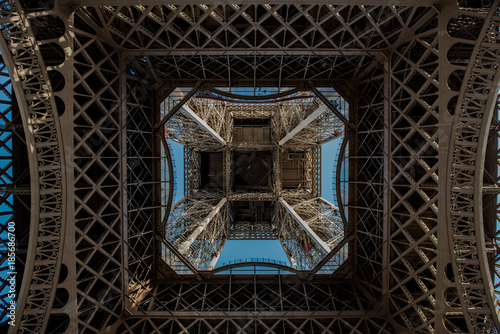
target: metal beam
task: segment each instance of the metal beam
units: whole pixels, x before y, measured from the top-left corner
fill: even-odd
[[[30,185],[19,185],[7,184],[9,185],[4,185],[0,186],[0,194],[5,194],[24,195],[29,195],[31,194]]]
[[[374,318],[382,317],[378,311],[362,310],[350,310],[306,311],[290,311],[260,311],[253,317],[264,318],[269,318],[273,319],[278,318],[288,319],[295,318],[309,318],[313,319],[320,318]],[[172,311],[148,311],[146,316],[153,318],[171,318],[175,319],[186,318],[218,318],[223,317],[240,319],[249,316],[248,312],[244,311]]]
[[[190,108],[186,105],[185,105],[183,106],[182,106],[180,111],[195,121],[198,125],[199,126],[207,132],[215,139],[223,145],[225,145],[226,141],[217,133],[201,118]]]
[[[488,185],[483,185],[482,190],[484,195],[485,194],[500,194],[500,188],[498,185],[494,184],[486,184]]]
[[[227,198],[223,197],[214,209],[210,213],[198,226],[185,241],[181,244],[179,248],[179,252],[184,255],[188,252],[189,248],[196,239],[203,231],[208,225],[211,221],[219,212],[223,206],[227,202]]]
[[[328,108],[323,104],[322,104],[306,118],[299,123],[295,128],[288,133],[287,134],[284,138],[280,140],[278,144],[280,145],[284,145],[287,141],[291,139],[298,133],[306,127],[324,112],[328,110]]]
[[[127,50],[125,54],[132,56],[141,57],[146,55],[149,56],[208,56],[224,56],[228,54],[240,56],[277,56],[281,55],[288,56],[302,56],[306,55],[322,57],[341,56],[372,56],[382,54],[382,51],[377,49],[342,49],[342,50],[331,48],[302,48],[287,48],[284,47],[277,49],[246,48],[241,50],[229,48],[218,48],[214,49],[200,48],[170,48],[150,49],[142,48]]]
[[[339,243],[334,247],[332,251],[317,264],[310,272],[306,277],[307,280],[312,280],[317,272],[323,268],[332,258],[334,256],[340,252],[345,245],[349,242],[354,239],[354,235],[349,235],[351,236],[346,237]]]
[[[217,250],[217,251],[211,262],[209,266],[209,270],[210,270],[214,269],[220,257],[222,251],[224,247],[225,243],[226,240],[223,240],[223,241]]]
[[[280,238],[280,242],[290,263],[293,268],[299,269],[299,267],[296,261],[294,256],[293,256],[292,252],[290,252],[286,244],[283,240],[284,239]]]
[[[317,198],[328,206],[333,210],[335,210],[339,211],[339,208],[332,203],[322,197]]]
[[[155,0],[150,0],[144,1],[144,0],[139,3],[143,6],[150,5],[177,5],[181,2],[178,0],[169,0],[165,1]],[[138,4],[137,0],[109,0],[104,3],[108,6],[133,6]],[[71,2],[74,6],[103,6],[103,0],[77,0],[79,1]],[[203,4],[210,5],[214,4],[219,5],[229,5],[235,2],[232,0],[208,0],[203,2]],[[322,0],[303,0],[300,4],[321,4],[330,5],[332,1]],[[369,0],[363,2],[363,5],[388,5],[387,0]],[[242,5],[245,4],[267,4],[269,1],[257,0],[242,0],[237,2]],[[420,0],[418,3],[419,6],[432,6],[440,1],[434,0]],[[398,0],[398,6],[415,6],[415,0]],[[347,0],[334,1],[336,5],[350,5],[354,2]],[[282,0],[275,0],[273,4],[287,4],[291,2]]]
[[[318,247],[324,251],[325,253],[329,253],[331,250],[329,246],[322,240],[319,237],[308,225],[295,211],[283,198],[279,198],[279,201],[287,211],[296,221],[303,229],[312,239]]]
[[[341,121],[352,129],[354,128],[354,124],[347,120],[344,115],[339,112],[330,102],[314,85],[312,81],[309,81],[309,85],[314,94],[336,115]]]
[[[180,101],[168,112],[166,116],[164,116],[162,120],[156,124],[155,128],[158,130],[188,101],[198,90],[202,83],[198,81],[191,91],[186,94],[181,101]]]

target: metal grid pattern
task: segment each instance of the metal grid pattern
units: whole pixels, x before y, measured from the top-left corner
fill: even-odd
[[[494,296],[494,274],[489,271],[488,255],[489,240],[484,240],[483,194],[494,190],[482,179],[490,124],[498,86],[498,1],[468,2],[443,2],[441,7],[414,7],[402,0],[399,6],[322,5],[232,6],[134,6],[79,7],[71,17],[64,17],[62,34],[54,23],[46,30],[50,13],[71,13],[71,9],[55,11],[49,6],[33,9],[29,19],[19,7],[8,1],[1,2],[2,49],[24,117],[27,140],[35,149],[30,152],[33,197],[31,235],[23,288],[18,300],[18,325],[25,331],[45,332],[55,329],[92,334],[108,327],[111,332],[200,331],[326,332],[397,333],[493,332],[498,326],[498,303]],[[232,276],[205,281],[152,284],[155,221],[162,204],[155,202],[155,157],[159,157],[153,132],[160,119],[150,119],[158,102],[176,87],[165,86],[161,98],[151,93],[162,79],[214,80],[226,87],[239,79],[256,83],[261,78],[281,87],[282,80],[328,80],[336,78],[352,79],[358,87],[348,94],[352,101],[349,120],[357,129],[349,139],[349,227],[356,234],[349,246],[354,284],[321,283],[317,276],[309,284],[292,277],[270,276],[271,283],[252,275],[239,282]],[[52,87],[63,85],[58,95],[66,107],[57,116]],[[45,65],[61,71],[65,80],[55,79],[48,83]],[[70,304],[56,299],[57,290],[69,288]],[[248,319],[248,314],[258,311],[263,320]],[[220,310],[220,316],[207,317],[206,310]],[[121,58],[117,50],[130,50],[128,58]],[[57,280],[64,267],[68,272],[65,279]],[[291,320],[288,311],[302,312]],[[50,42],[60,42],[64,49],[55,48]],[[303,31],[291,27],[301,22]],[[240,55],[232,48],[241,45]],[[36,251],[44,257],[35,261]],[[161,23],[165,29],[154,28]]]
[[[274,225],[277,226],[277,232],[279,239],[292,266],[300,270],[311,270],[345,237],[343,224],[336,213],[336,208],[322,198],[304,198],[293,197],[286,199],[281,198],[275,204],[276,207],[273,218]]]
[[[26,140],[33,153],[30,169],[32,181],[36,188],[31,189],[34,204],[31,209],[31,226],[29,242],[23,280],[23,287],[17,297],[17,309],[24,317],[16,317],[15,324],[17,328],[22,327],[26,330],[43,332],[47,324],[54,299],[55,284],[61,265],[61,239],[64,228],[62,222],[66,204],[63,199],[63,164],[61,160],[60,129],[58,129],[56,104],[41,53],[36,44],[32,31],[26,21],[21,7],[17,7],[13,3],[5,1],[1,4],[2,26],[3,35],[0,41],[4,63],[8,64],[9,72],[13,79],[13,87],[21,107],[23,123],[27,125]]]
[[[462,307],[468,326],[475,332],[493,332],[500,327],[499,314],[499,303],[493,292],[493,283],[489,268],[484,233],[483,212],[484,166],[489,128],[498,102],[497,92],[500,73],[497,65],[491,65],[498,62],[498,55],[500,48],[500,6],[496,0],[488,14],[484,13],[478,18],[464,14],[455,16],[448,27],[449,31],[458,30],[477,35],[470,62],[465,72],[464,81],[458,97],[455,115],[456,121],[453,142],[451,173],[451,225],[453,229],[452,241],[455,250],[459,250],[453,260],[452,264],[457,273],[455,280]],[[448,320],[452,329],[457,327],[452,318]],[[470,29],[475,25],[484,22],[480,29]],[[460,24],[464,21],[470,24]]]
[[[81,8],[82,14],[89,11],[88,17],[94,25],[100,26],[111,33],[117,44],[124,48],[134,50],[178,50],[184,54],[188,51],[201,49],[230,50],[236,48],[245,50],[281,48],[286,51],[310,50],[320,48],[325,50],[374,49],[386,48],[396,40],[406,28],[408,17],[417,17],[430,8],[423,7],[385,6],[314,5],[286,4],[231,5],[227,6],[210,4],[206,5],[176,5],[154,6],[147,5],[125,6],[104,6],[97,8]]]
[[[331,109],[327,108],[321,115],[316,118],[303,129],[299,132],[284,145],[284,147],[297,149],[303,147],[310,147],[317,146],[317,144],[321,144],[342,136],[344,132],[344,124]]]
[[[275,332],[297,331],[308,332],[318,332],[316,331],[363,333],[371,332],[392,333],[394,328],[386,320],[371,312],[369,301],[361,295],[356,295],[356,290],[351,284],[335,284],[325,281],[319,281],[314,283],[289,281],[284,276],[274,276],[255,283],[252,278],[240,279],[236,276],[222,278],[209,283],[193,282],[172,282],[168,284],[161,284],[154,289],[153,295],[158,296],[151,301],[156,312],[150,313],[151,317],[132,317],[118,328],[118,333],[142,332],[147,333],[154,333],[171,330],[179,332],[192,330],[216,333],[237,331],[250,332],[260,330]],[[252,312],[259,315],[259,320],[243,319],[237,315],[242,312]],[[316,300],[309,302],[307,307],[303,306],[303,301],[314,295]],[[177,317],[181,314],[185,315],[184,320]],[[293,311],[294,317],[288,316]]]
[[[124,249],[121,240],[125,234],[122,226],[124,220],[122,207],[127,207],[127,203],[121,199],[127,191],[121,187],[123,175],[119,167],[125,162],[121,159],[124,155],[121,141],[123,137],[122,126],[120,122],[120,82],[119,78],[120,66],[117,52],[111,46],[96,39],[91,39],[77,27],[74,32],[74,60],[66,70],[69,75],[73,74],[75,79],[71,89],[76,98],[67,107],[71,117],[65,120],[65,125],[72,130],[72,138],[67,136],[64,140],[73,143],[72,165],[74,170],[70,179],[73,183],[74,195],[70,197],[74,203],[72,222],[75,226],[73,245],[75,252],[74,258],[69,257],[65,263],[70,274],[69,279],[79,283],[79,289],[71,289],[70,299],[76,298],[78,312],[68,314],[74,318],[68,330],[76,330],[93,332],[103,325],[113,323],[119,315],[123,302],[120,298],[123,275],[122,270],[126,261],[122,253]]]
[[[12,288],[12,279],[16,279],[20,282],[24,274],[29,237],[30,211],[30,175],[27,157],[22,153],[27,151],[22,118],[16,102],[12,84],[6,65],[0,55],[0,93],[2,97],[0,101],[0,159],[1,163],[0,172],[1,193],[0,198],[0,232],[1,236],[0,247],[0,271],[2,275],[0,281],[0,302],[1,308],[0,319],[5,320],[4,324],[13,319],[7,317],[10,313],[11,304],[16,291]]]
[[[185,271],[185,265],[194,267],[198,271],[213,269],[229,233],[230,238],[244,239],[278,237],[289,254],[294,267],[304,270],[312,270],[345,236],[336,210],[319,201],[316,206],[304,201],[301,213],[315,212],[315,218],[302,220],[299,215],[295,218],[285,214],[275,213],[273,226],[249,226],[238,224],[237,232],[232,228],[226,204],[222,210],[216,203],[221,200],[278,200],[282,191],[281,179],[271,181],[273,192],[266,191],[242,193],[241,190],[235,191],[229,185],[235,172],[250,182],[266,173],[253,165],[252,173],[246,175],[247,166],[243,165],[243,171],[239,171],[230,159],[233,150],[265,149],[267,144],[260,144],[261,137],[254,138],[253,131],[241,136],[238,148],[233,142],[238,133],[233,131],[235,117],[240,120],[269,117],[275,127],[266,127],[268,136],[280,143],[270,144],[274,157],[273,176],[281,178],[281,142],[287,140],[295,144],[284,146],[294,151],[307,149],[304,155],[304,183],[299,186],[306,190],[307,196],[297,202],[320,194],[320,142],[326,140],[324,132],[338,134],[345,126],[331,109],[311,97],[310,91],[300,91],[275,102],[254,103],[255,108],[241,96],[242,101],[227,99],[237,95],[219,91],[222,97],[214,97],[196,91],[197,84],[194,89],[180,97],[177,91],[173,91],[174,97],[166,101],[178,100],[177,105],[162,105],[162,115],[165,120],[166,137],[179,141],[184,145],[185,198],[175,205],[166,222],[164,231],[159,236],[168,248],[166,262],[179,273]],[[201,151],[213,152],[222,149],[226,157],[223,173],[225,188],[223,193],[201,189]],[[327,247],[314,251],[306,245],[312,243],[311,235],[313,240],[318,240]],[[298,247],[294,237],[301,235],[303,249],[297,253],[289,249]],[[294,201],[298,200],[302,192],[296,189],[286,194]],[[298,135],[307,140],[305,145],[296,143]],[[305,263],[301,257],[312,257],[312,263]],[[179,110],[170,117],[166,116],[176,108]],[[311,230],[306,234],[307,226],[312,226]],[[280,223],[287,219],[288,224]],[[304,131],[310,127],[313,131]],[[325,114],[330,121],[325,121]],[[325,222],[332,219],[330,224]]]
[[[189,146],[185,146],[184,149],[184,196],[188,197],[192,195],[195,189],[199,189],[201,184],[200,165],[200,152]]]
[[[391,175],[388,183],[387,198],[389,205],[386,218],[389,224],[388,238],[389,244],[388,254],[391,267],[387,274],[389,289],[389,303],[393,317],[413,331],[429,332],[434,331],[435,313],[427,310],[438,307],[436,299],[438,232],[437,224],[438,214],[438,151],[439,147],[438,122],[444,118],[439,116],[439,95],[440,81],[438,77],[439,39],[436,30],[437,20],[431,20],[422,27],[426,32],[416,32],[416,37],[396,49],[392,56],[387,80],[396,88],[392,89],[389,99],[392,117],[384,122],[388,128],[388,143],[384,153],[391,167]]]
[[[239,82],[247,79],[253,84],[255,78],[266,80],[274,85],[280,86],[283,80],[302,81],[306,78],[313,79],[335,80],[363,76],[368,72],[375,59],[370,53],[362,56],[357,55],[349,56],[314,56],[263,55],[247,56],[235,55],[227,56],[209,55],[200,57],[187,55],[177,56],[148,56],[149,61],[137,63],[137,65],[143,67],[142,72],[152,78],[176,81],[180,79],[188,81],[207,80],[217,80],[217,84],[228,85],[234,81]]]
[[[193,149],[200,150],[210,150],[212,151],[222,149],[221,143],[215,139],[212,135],[201,127],[190,117],[182,112],[178,112],[171,118],[170,118],[166,124],[166,129],[169,138]]]

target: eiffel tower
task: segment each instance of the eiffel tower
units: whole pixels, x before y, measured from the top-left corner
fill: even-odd
[[[0,256],[0,332],[13,333],[497,333],[500,329],[499,301],[500,281],[499,253],[500,134],[499,119],[500,9],[499,0],[403,0],[266,2],[242,0],[239,4],[223,1],[10,0],[1,2],[0,75]],[[274,240],[281,244],[288,261],[248,258],[221,264],[219,260],[227,241]],[[342,140],[334,170],[335,203],[322,197],[322,156],[335,154],[321,148],[332,139]],[[183,144],[183,156],[174,163],[171,140]],[[174,202],[174,193],[184,198]]]

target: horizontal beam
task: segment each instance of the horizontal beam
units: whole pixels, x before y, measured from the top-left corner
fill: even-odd
[[[232,150],[253,151],[267,151],[271,150],[275,148],[275,144],[269,143],[271,144],[251,143],[240,143],[232,142],[227,145],[227,149],[228,148]]]
[[[276,196],[274,192],[261,192],[263,193],[255,192],[250,192],[246,193],[233,193],[229,194],[229,201],[274,201]]]
[[[179,247],[179,251],[182,255],[186,255],[189,249],[192,244],[205,229],[211,221],[219,212],[223,206],[227,202],[227,198],[223,197],[214,209],[210,213],[198,226],[191,234]]]
[[[279,201],[287,211],[295,220],[302,228],[312,239],[317,246],[323,251],[327,254],[331,251],[330,247],[322,240],[319,237],[309,226],[295,211],[283,198],[279,198]]]
[[[232,85],[229,85],[229,78],[221,79],[199,79],[187,78],[181,80],[169,78],[162,80],[162,84],[166,86],[187,87],[193,87],[200,82],[203,86],[216,87],[244,87],[263,86],[269,86],[282,87],[297,87],[303,84],[303,80],[300,79],[272,78],[259,79],[237,78],[232,77],[230,81]],[[317,87],[330,87],[333,85],[350,85],[351,81],[347,79],[337,79],[318,78],[309,80]],[[169,95],[166,93],[165,97]]]
[[[186,49],[174,48],[152,49],[136,49],[128,50],[127,54],[133,56],[156,56],[160,57],[173,56],[315,56],[322,57],[343,56],[347,57],[352,56],[374,56],[382,53],[382,50],[372,49],[362,49],[316,48],[312,47],[303,49],[297,48],[256,49],[251,48],[245,49],[219,48],[212,49],[202,48],[192,48]]]
[[[195,121],[198,126],[207,132],[215,139],[223,145],[225,145],[226,141],[216,132],[202,119],[190,108],[186,105],[185,105],[181,107],[180,111],[190,118]]]
[[[328,110],[328,108],[323,104],[322,104],[306,118],[299,123],[295,128],[288,133],[287,133],[285,137],[279,141],[278,145],[284,145],[287,141],[291,139],[298,133],[305,128],[324,112]]]
[[[136,5],[140,2],[136,0],[78,0],[70,2],[71,5],[84,6],[101,6],[105,5],[110,6],[129,6]],[[366,0],[360,1],[338,0],[334,2],[335,6],[342,5],[377,5],[386,6],[391,3],[386,0]],[[149,5],[179,5],[183,1],[175,0],[141,0],[140,4],[144,6]],[[236,2],[233,0],[207,0],[198,2],[208,5],[228,5]],[[332,1],[324,0],[303,0],[299,3],[304,5],[311,4],[319,4],[328,5],[332,4]],[[268,4],[269,0],[239,0],[237,3],[242,5],[247,4]],[[431,6],[439,3],[442,1],[434,0],[418,0],[418,6]],[[414,7],[416,4],[414,0],[397,0],[397,6],[409,6]],[[274,0],[272,4],[290,4],[290,1],[286,0]],[[190,0],[189,4],[195,4],[196,2]]]
[[[141,314],[141,318],[145,317],[158,318],[197,318],[257,318],[286,318],[284,319],[297,318],[301,319],[304,318],[383,318],[379,311],[365,310],[352,310],[336,311],[332,310],[324,311],[320,311],[314,310],[316,311],[146,311],[145,314]]]
[[[483,194],[500,194],[500,187],[496,184],[487,184],[482,186],[484,187],[482,188]]]
[[[0,186],[0,193],[6,194],[23,195],[29,195],[31,194],[30,185],[26,184],[27,185],[16,185],[11,184],[7,185],[4,185]]]

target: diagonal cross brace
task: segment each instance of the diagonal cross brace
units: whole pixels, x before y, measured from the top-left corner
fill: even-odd
[[[285,137],[279,141],[279,145],[284,145],[287,141],[291,139],[298,133],[305,128],[318,117],[323,113],[329,109],[323,104],[322,104],[306,118],[299,123],[295,128],[288,133],[287,133]]]
[[[287,211],[301,227],[311,238],[314,242],[324,253],[328,254],[331,250],[329,246],[322,240],[319,237],[309,226],[295,211],[283,198],[279,198],[279,201]]]
[[[185,105],[181,107],[180,111],[193,120],[197,123],[197,125],[208,133],[215,139],[223,145],[225,145],[226,141],[214,130],[201,118],[190,108],[186,105]]]
[[[189,248],[193,243],[205,229],[215,216],[219,213],[221,209],[227,201],[227,198],[223,197],[219,202],[213,209],[210,213],[198,226],[184,242],[180,245],[179,250],[180,253],[185,256],[188,252]]]

